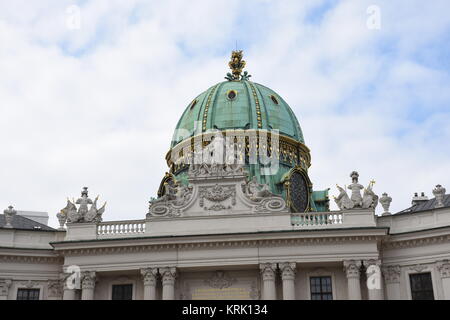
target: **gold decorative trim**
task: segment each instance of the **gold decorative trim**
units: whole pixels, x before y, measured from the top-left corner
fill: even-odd
[[[273,152],[278,159],[293,166],[300,166],[305,168],[306,171],[310,166],[311,160],[310,151],[308,147],[299,141],[283,135],[273,133],[269,131],[265,131],[263,136],[267,136],[267,146],[271,155]],[[166,157],[167,164],[171,168],[171,172],[176,172],[181,168],[177,167],[171,167],[176,163],[182,163],[185,155],[182,151],[190,148],[192,152],[194,149],[194,141],[203,141],[203,146],[207,145],[215,133],[203,133],[187,138],[179,143],[167,152]],[[236,130],[223,130],[222,134],[226,135],[230,132],[238,137],[243,135],[245,138],[245,149],[248,153],[250,147],[248,137],[253,136],[259,137],[260,130],[247,130],[240,129]],[[271,142],[277,136],[279,140],[279,144],[276,150],[272,148],[272,144]],[[257,142],[255,148],[259,146],[258,140]]]
[[[252,94],[254,98],[256,110],[257,118],[257,125],[260,130],[262,128],[261,113],[260,105],[259,100],[257,96],[256,90],[251,82],[248,82],[251,88]]]
[[[162,180],[158,189],[157,196],[158,194],[158,198],[163,196],[165,191],[165,189],[164,185],[170,181],[171,180],[175,182],[176,182],[176,180],[172,173],[170,173],[166,172],[165,175]]]
[[[199,100],[195,99],[190,103],[189,109],[192,110],[197,103],[198,101]]]
[[[242,71],[246,64],[246,62],[241,58],[243,58],[243,54],[242,50],[238,50],[240,51],[232,51],[231,59],[228,64],[230,69],[232,70],[233,78],[235,80],[239,80]]]
[[[211,89],[211,91],[208,96],[207,101],[204,112],[203,116],[202,127],[202,131],[206,131],[206,125],[208,112],[212,96],[215,92],[216,88],[217,88],[218,84]]]

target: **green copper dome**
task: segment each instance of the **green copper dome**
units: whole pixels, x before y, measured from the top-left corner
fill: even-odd
[[[230,129],[248,129],[279,130],[280,133],[304,144],[302,131],[295,115],[287,103],[274,91],[260,84],[251,82],[247,80],[237,80],[218,83],[196,97],[186,108],[178,122],[172,142],[172,147],[189,137],[211,129],[225,130]],[[197,124],[197,128],[193,127]]]
[[[242,75],[242,70],[245,66],[242,51],[233,51],[229,65],[232,71],[224,78],[228,80],[218,83],[197,96],[187,106],[177,124],[166,160],[170,170],[163,179],[157,195],[162,196],[164,191],[163,184],[172,179],[185,185],[189,184],[188,169],[199,142],[202,148],[208,146],[213,135],[218,131],[226,135],[235,133],[245,138],[234,142],[236,147],[243,148],[240,160],[244,159],[244,167],[249,179],[256,177],[258,183],[266,185],[273,194],[282,196],[293,211],[300,212],[311,210],[328,210],[328,191],[322,194],[314,193],[308,175],[308,170],[311,164],[310,150],[305,144],[303,134],[298,121],[290,106],[274,91],[260,84],[249,81],[250,75],[245,71]],[[265,154],[275,161],[269,163],[259,157],[253,158],[257,149],[258,155]]]

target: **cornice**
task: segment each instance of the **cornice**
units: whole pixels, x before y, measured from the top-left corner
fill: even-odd
[[[297,238],[273,239],[230,240],[214,240],[199,242],[169,243],[161,244],[133,244],[125,246],[121,245],[105,247],[77,248],[62,248],[57,250],[63,255],[78,256],[106,254],[133,253],[157,251],[178,250],[195,250],[210,249],[233,248],[239,248],[278,247],[287,246],[310,245],[314,246],[319,245],[337,244],[359,242],[375,242],[381,240],[383,236],[375,235],[356,235],[354,236],[344,236]]]
[[[0,262],[5,263],[30,263],[37,264],[35,263],[42,264],[62,264],[64,259],[62,258],[64,257],[56,256],[51,257],[49,256],[35,256],[13,255],[0,255]]]
[[[142,236],[138,237],[120,237],[112,238],[90,239],[50,242],[50,245],[57,250],[67,247],[88,246],[98,247],[108,243],[122,243],[126,241],[132,241],[136,244],[144,244],[151,242],[161,244],[176,243],[199,242],[210,242],[233,238],[233,239],[258,240],[264,237],[264,239],[299,238],[312,238],[337,237],[350,236],[350,237],[371,235],[380,236],[386,236],[387,232],[387,228],[381,227],[356,227],[352,228],[313,229],[267,230],[269,231],[249,232],[223,233],[193,234],[177,235]]]
[[[435,244],[446,243],[450,242],[450,234],[448,235],[443,235],[433,236],[422,238],[410,239],[393,241],[389,240],[382,243],[382,249],[386,249],[409,248],[421,246],[431,245]]]

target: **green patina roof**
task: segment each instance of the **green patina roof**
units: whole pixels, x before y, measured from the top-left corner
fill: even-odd
[[[262,85],[245,80],[237,81],[225,81],[217,84],[211,87],[196,97],[186,108],[177,125],[173,138],[172,147],[190,136],[212,129],[259,129],[268,130],[277,129],[282,134],[304,143],[303,135],[298,120],[289,106],[276,92]],[[227,95],[230,90],[237,92],[237,96],[232,100],[228,99]],[[271,95],[278,101],[278,105],[272,100]],[[196,120],[199,126],[195,129],[194,127]],[[260,113],[260,121],[258,118],[258,109]]]
[[[178,122],[172,141],[171,148],[185,139],[212,129],[224,130],[231,129],[279,130],[280,134],[290,137],[304,144],[304,137],[297,118],[287,103],[274,91],[260,84],[245,80],[234,80],[221,82],[211,87],[192,100],[186,108]],[[256,176],[259,182],[268,184],[272,192],[279,194],[286,198],[283,183],[293,165],[280,162],[278,171],[273,175],[261,175],[260,170],[261,164],[246,165],[250,177]],[[313,211],[328,211],[328,190],[314,191],[311,195],[311,205]],[[184,170],[176,174],[176,179],[188,185],[188,172]],[[226,96],[233,90],[238,94],[231,100]],[[273,95],[278,103],[272,100]]]

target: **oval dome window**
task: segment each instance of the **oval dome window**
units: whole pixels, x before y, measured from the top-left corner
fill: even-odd
[[[197,102],[197,99],[196,99],[192,101],[190,107],[190,109],[193,109]]]
[[[236,98],[237,94],[237,92],[235,90],[231,90],[227,92],[227,98],[230,100],[234,100]]]
[[[273,95],[270,96],[270,97],[273,102],[277,105],[279,104],[279,103],[275,96]]]

